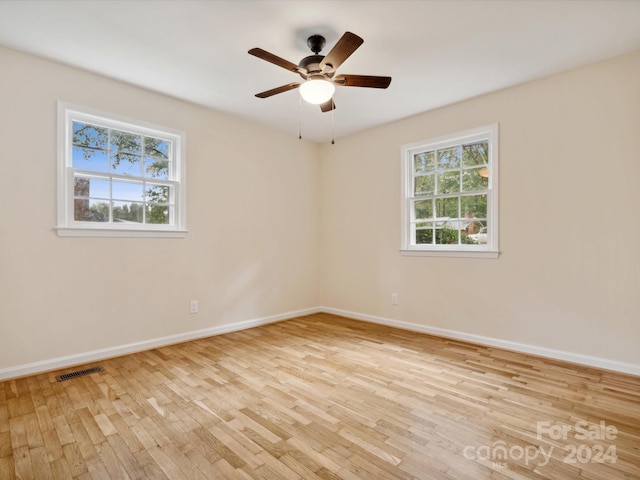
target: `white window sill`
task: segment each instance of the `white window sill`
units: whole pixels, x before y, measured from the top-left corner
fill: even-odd
[[[444,250],[410,249],[401,249],[400,252],[402,256],[418,256],[441,257],[470,258],[484,258],[495,259],[499,257],[500,252],[496,250]]]
[[[57,234],[61,237],[115,237],[148,238],[186,238],[188,232],[185,230],[174,230],[132,229],[114,228],[110,229],[102,228],[98,228],[56,227]]]

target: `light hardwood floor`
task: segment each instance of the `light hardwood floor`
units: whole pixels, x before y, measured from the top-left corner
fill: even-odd
[[[640,378],[365,323],[325,314],[320,314],[99,362],[102,372],[57,383],[55,376],[70,369],[0,383],[0,480],[8,479],[343,479],[603,479],[640,478]]]

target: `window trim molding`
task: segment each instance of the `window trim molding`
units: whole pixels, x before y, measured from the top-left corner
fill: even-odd
[[[186,132],[180,130],[103,111],[62,101],[57,101],[57,224],[55,229],[59,237],[128,237],[185,238],[188,232],[186,225],[187,214],[186,173]],[[70,147],[70,130],[72,120],[80,118],[89,122],[94,121],[115,129],[129,130],[133,128],[151,135],[163,137],[170,136],[175,143],[176,170],[175,177],[170,180],[176,184],[175,224],[170,226],[148,224],[139,226],[107,224],[103,225],[87,222],[86,226],[78,222],[74,222],[70,215],[73,210],[69,203],[73,200],[69,187],[69,174],[71,167],[68,163]]]
[[[498,236],[499,228],[499,172],[498,168],[499,138],[499,123],[493,123],[487,125],[463,131],[402,145],[401,152],[401,239],[400,255],[405,256],[419,256],[473,258],[498,258],[500,253]],[[412,170],[413,153],[418,150],[442,148],[446,146],[472,140],[475,137],[489,138],[489,167],[488,205],[487,214],[491,221],[488,227],[490,242],[485,245],[411,245],[409,194],[412,190],[411,180],[408,173]]]

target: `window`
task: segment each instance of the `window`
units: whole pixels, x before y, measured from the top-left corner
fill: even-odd
[[[468,256],[496,258],[498,254],[498,178],[497,172],[498,125],[489,126],[408,145],[402,147],[403,162],[402,245],[401,252],[406,255]]]
[[[185,134],[174,130],[124,119],[78,107],[59,103],[58,234],[62,236],[159,236],[182,237],[186,235],[185,172]]]

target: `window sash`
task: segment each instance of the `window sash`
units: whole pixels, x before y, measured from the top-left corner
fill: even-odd
[[[176,181],[164,180],[149,180],[145,177],[135,177],[128,175],[105,174],[86,170],[79,170],[68,168],[68,179],[67,184],[70,191],[67,197],[70,203],[67,207],[74,211],[75,200],[99,200],[109,205],[109,217],[107,222],[100,222],[100,225],[114,225],[113,210],[113,203],[134,203],[143,205],[143,220],[138,226],[145,226],[156,229],[166,227],[173,224],[173,222],[159,224],[146,222],[146,206],[165,206],[169,208],[169,219],[175,218],[176,193],[179,189],[179,185]],[[76,178],[103,180],[108,182],[108,195],[79,195],[75,193],[75,182]],[[125,183],[140,183],[142,194],[141,198],[131,198],[119,197],[113,193],[113,180]],[[147,199],[148,187],[168,187],[169,196],[166,202],[159,202]],[[72,216],[71,221],[72,226],[92,225],[97,222],[86,220],[77,220]]]

